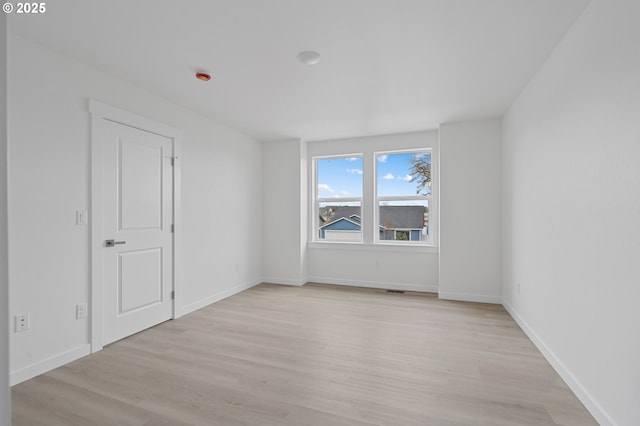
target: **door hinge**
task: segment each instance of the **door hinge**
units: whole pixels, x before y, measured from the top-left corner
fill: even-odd
[[[171,166],[174,166],[175,165],[175,161],[177,157],[171,157]]]
[[[171,224],[170,231],[172,233],[174,233],[174,224]]]
[[[175,292],[173,289],[171,292],[171,300],[174,300],[175,298]]]

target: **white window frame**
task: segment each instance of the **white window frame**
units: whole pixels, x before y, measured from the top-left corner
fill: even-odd
[[[388,252],[412,252],[439,253],[439,151],[438,134],[436,130],[426,130],[417,132],[371,136],[355,138],[311,141],[306,142],[308,167],[307,194],[307,213],[308,247],[313,249],[358,250]],[[376,161],[374,153],[394,152],[410,152],[431,151],[431,163],[432,191],[429,206],[429,237],[424,243],[378,240],[379,224],[374,221],[378,205],[376,199],[377,176],[375,171]],[[316,203],[317,183],[316,159],[331,158],[345,158],[353,156],[362,156],[363,186],[362,198],[356,198],[361,207],[362,242],[352,242],[326,241],[319,239],[319,210]],[[328,199],[334,202],[338,199]]]
[[[315,242],[326,243],[351,244],[363,244],[364,229],[362,223],[363,209],[364,205],[363,201],[363,197],[341,197],[337,198],[333,197],[318,197],[318,160],[339,159],[358,157],[364,162],[364,155],[361,153],[354,153],[350,154],[328,155],[312,157],[312,184],[313,216],[311,221],[312,237],[311,241]],[[329,241],[320,238],[319,232],[320,226],[319,220],[320,214],[320,203],[336,203],[341,202],[347,203],[352,202],[360,202],[361,220],[360,240],[344,241],[335,240]],[[361,181],[364,187],[364,174]]]
[[[384,240],[380,239],[380,233],[376,232],[374,236],[374,244],[403,245],[414,245],[419,246],[430,245],[434,245],[434,238],[431,229],[434,184],[433,173],[434,153],[431,148],[425,148],[421,149],[415,149],[393,150],[377,151],[373,153],[373,172],[372,176],[374,187],[374,224],[380,224],[379,209],[381,202],[390,201],[388,202],[407,201],[427,201],[429,214],[428,218],[429,222],[430,231],[425,240],[416,241],[409,239],[408,241],[402,240]],[[394,196],[378,196],[378,190],[377,186],[378,182],[378,156],[383,155],[407,154],[410,153],[429,153],[431,160],[431,171],[432,177],[430,194],[426,195]],[[409,230],[400,228],[397,230]]]

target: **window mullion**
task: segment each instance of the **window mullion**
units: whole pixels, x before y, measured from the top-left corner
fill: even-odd
[[[375,241],[375,223],[377,220],[377,214],[374,207],[375,195],[375,155],[371,152],[366,152],[363,157],[363,199],[362,208],[363,216],[362,220],[363,226],[363,242],[366,244],[373,244]]]

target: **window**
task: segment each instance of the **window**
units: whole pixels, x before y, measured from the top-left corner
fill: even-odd
[[[316,191],[315,206],[317,228],[315,232],[315,239],[321,241],[361,242],[363,240],[362,235],[361,211],[363,188],[363,162],[361,154],[343,157],[315,158]]]
[[[376,167],[376,205],[378,229],[376,233],[376,242],[395,243],[425,243],[430,241],[429,228],[429,206],[432,194],[431,183],[431,151],[423,151],[399,152],[389,152],[375,153]]]
[[[310,162],[310,241],[323,244],[332,243],[364,244],[369,249],[376,245],[383,246],[390,250],[405,250],[402,248],[392,249],[388,246],[437,246],[437,138],[428,133],[418,133],[358,139],[314,142],[309,145]],[[403,146],[407,149],[397,149]]]

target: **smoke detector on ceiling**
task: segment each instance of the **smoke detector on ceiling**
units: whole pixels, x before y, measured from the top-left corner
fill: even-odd
[[[319,63],[320,61],[320,57],[319,53],[312,51],[302,51],[304,52],[300,52],[297,56],[298,61],[306,65],[314,65]]]

